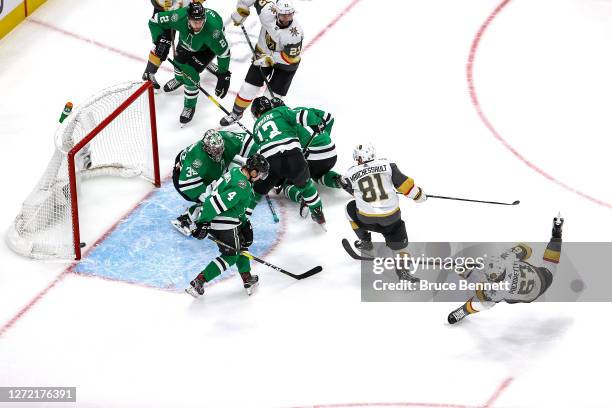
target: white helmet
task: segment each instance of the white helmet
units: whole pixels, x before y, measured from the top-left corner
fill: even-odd
[[[276,4],[276,8],[277,14],[291,14],[295,13],[295,9],[291,0],[277,0]]]
[[[293,14],[295,13],[295,9],[291,0],[277,0],[276,7],[276,14],[277,26],[281,28],[287,28],[292,24],[293,20]]]
[[[375,149],[371,143],[367,143],[365,144],[360,144],[355,147],[353,153],[353,159],[357,162],[360,158],[362,162],[367,162],[375,159],[376,155]]]
[[[509,262],[505,259],[499,256],[491,256],[485,264],[483,272],[488,281],[493,282],[499,282],[505,279],[507,270],[512,268],[512,262]]]

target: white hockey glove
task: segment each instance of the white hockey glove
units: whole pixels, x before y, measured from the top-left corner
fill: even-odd
[[[243,24],[243,23],[249,15],[251,10],[240,7],[238,7],[236,11],[232,12],[231,17],[232,20],[235,26],[239,26]]]
[[[416,189],[418,189],[413,198],[414,201],[418,203],[421,203],[426,201],[427,200],[427,196],[424,191],[420,187],[416,187]]]
[[[270,67],[274,65],[275,63],[273,58],[269,55],[266,54],[261,57],[253,61],[253,65],[257,66],[266,67]]]

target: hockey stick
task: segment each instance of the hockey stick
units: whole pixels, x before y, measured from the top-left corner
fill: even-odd
[[[253,59],[256,59],[256,53],[255,49],[245,28],[242,23],[240,26],[253,55]],[[272,98],[276,97],[275,96],[273,92],[270,84],[266,76],[265,75],[261,66],[258,66],[259,70],[260,73],[263,79]]]
[[[172,59],[168,57],[168,61],[177,69],[188,79],[197,86],[199,90],[205,94],[210,101],[223,111],[227,116],[231,113],[225,108],[210,94],[203,88],[201,86],[198,81],[196,81],[183,71],[177,63]],[[246,133],[252,136],[252,134],[241,122],[237,121],[236,122]]]
[[[374,261],[374,257],[359,255],[353,248],[347,239],[342,239],[342,245],[345,250],[350,257],[357,260],[364,261]],[[429,261],[420,265],[436,266],[442,262]],[[474,263],[466,263],[464,266],[467,268],[474,268],[478,265]],[[412,259],[407,261],[412,264]]]
[[[345,250],[351,258],[362,261],[372,261],[375,259],[372,257],[367,257],[359,255],[353,248],[347,239],[343,238],[345,239],[342,239],[342,245]]]
[[[511,203],[498,202],[494,201],[486,201],[470,199],[451,197],[441,196],[437,195],[433,195],[427,194],[428,199],[429,198],[433,198],[444,199],[462,201],[473,202],[491,204],[512,206],[520,204],[520,203],[519,199]]]
[[[271,212],[273,217],[274,222],[277,223],[279,222],[279,218],[274,208],[270,198],[268,194],[266,194],[265,197]]]
[[[272,264],[262,259],[255,256],[247,251],[240,251],[240,253],[250,259],[258,262],[295,279],[300,280],[307,278],[320,272],[323,270],[321,266],[317,266],[301,274],[294,274],[282,268]],[[209,235],[208,238],[217,244],[231,250],[237,251],[235,250],[237,249],[216,239]]]

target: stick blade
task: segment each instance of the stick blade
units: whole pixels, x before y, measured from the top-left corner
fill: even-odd
[[[324,269],[320,266],[317,266],[300,275],[298,275],[297,279],[299,280],[307,278],[321,272]]]
[[[520,200],[517,200],[513,202],[512,205],[516,205],[520,204]]]

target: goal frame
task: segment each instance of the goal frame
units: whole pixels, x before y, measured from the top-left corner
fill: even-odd
[[[149,114],[150,118],[151,140],[154,177],[153,183],[158,189],[161,185],[160,176],[157,133],[156,116],[153,85],[150,81],[147,81],[103,120],[79,142],[69,150],[67,154],[68,168],[68,173],[71,197],[73,241],[74,248],[75,260],[80,260],[82,255],[81,249],[77,188],[77,174],[75,162],[75,155],[90,142],[115,119],[123,112],[137,99],[146,92],[148,96]]]

